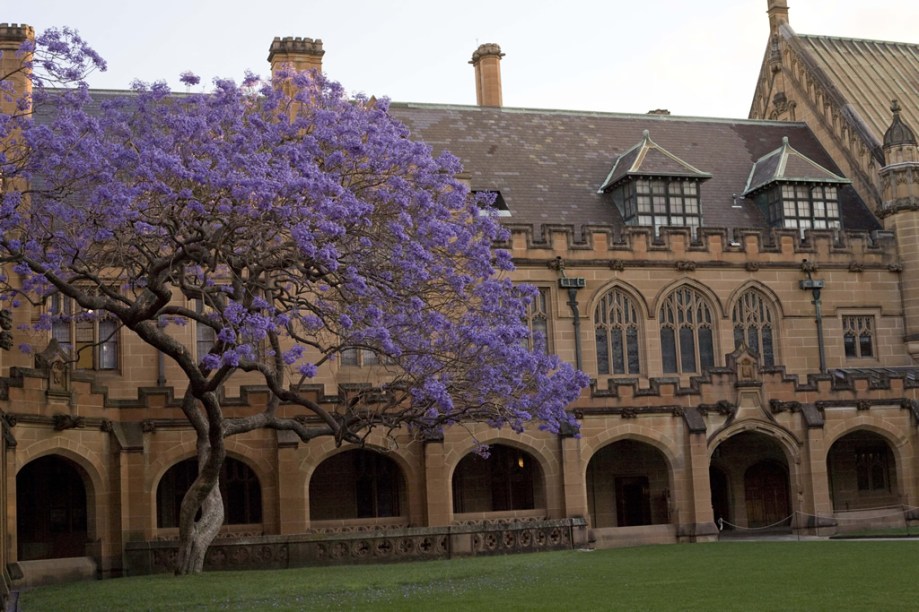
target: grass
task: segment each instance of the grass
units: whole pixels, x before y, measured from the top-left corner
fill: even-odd
[[[180,579],[169,576],[138,577],[46,587],[23,593],[19,603],[25,612],[52,610],[360,610],[762,610],[914,610],[919,602],[919,582],[915,578],[919,557],[919,543],[912,541],[887,542],[871,541],[790,541],[786,542],[726,542],[690,545],[669,545],[595,551],[574,551],[385,565],[309,568],[281,571],[212,573]]]

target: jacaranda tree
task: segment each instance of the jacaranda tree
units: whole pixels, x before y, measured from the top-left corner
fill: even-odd
[[[565,409],[586,383],[585,376],[553,357],[525,349],[528,330],[522,322],[532,290],[509,282],[510,255],[492,246],[507,235],[493,218],[483,214],[457,178],[458,160],[446,153],[436,157],[387,114],[387,102],[346,97],[340,86],[315,73],[289,73],[265,83],[251,76],[239,84],[222,79],[208,95],[176,95],[161,84],[136,84],[128,95],[95,99],[84,86],[64,91],[35,87],[37,118],[21,126],[28,155],[3,169],[24,179],[21,188],[5,191],[0,212],[0,256],[13,266],[4,296],[12,303],[38,303],[57,293],[80,306],[71,316],[87,319],[107,317],[174,361],[188,380],[181,409],[197,434],[199,473],[181,505],[178,573],[201,572],[205,551],[223,521],[223,509],[217,484],[228,437],[261,428],[293,431],[303,440],[332,435],[341,443],[360,444],[374,427],[427,434],[464,421],[520,430],[532,423],[553,432],[573,422]],[[302,389],[332,360],[353,349],[376,354],[386,383],[372,390],[343,392],[337,405],[321,404]],[[271,392],[266,406],[240,416],[226,416],[218,390],[237,372],[255,374]],[[182,342],[176,327],[190,322],[213,330],[214,348],[204,357]],[[37,322],[50,329],[53,315],[46,313]]]

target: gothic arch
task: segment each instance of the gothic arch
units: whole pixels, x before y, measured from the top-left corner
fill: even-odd
[[[646,319],[652,318],[648,302],[643,294],[634,285],[619,279],[615,279],[610,282],[604,284],[592,294],[588,301],[586,310],[590,313],[594,313],[601,299],[608,293],[617,289],[621,290],[634,300],[640,312],[640,316]]]
[[[504,440],[493,440],[490,444],[490,452],[487,458],[480,457],[471,451],[464,454],[451,466],[449,481],[450,504],[453,516],[476,513],[547,510],[550,504],[550,485],[547,473],[538,453],[520,444],[511,444]]]
[[[247,502],[241,507],[247,519],[253,517],[259,520],[233,520],[233,513],[225,506],[224,524],[260,523],[264,525],[269,522],[271,499],[275,494],[270,484],[271,480],[265,470],[259,466],[251,458],[237,452],[228,450],[222,471],[228,469],[230,461],[243,465],[255,478],[255,486],[250,485],[234,486],[227,482],[222,482],[221,491],[231,497],[235,493],[243,494]],[[157,471],[150,492],[149,508],[154,510],[149,518],[152,527],[156,529],[178,527],[178,525],[160,525],[162,512],[173,512],[162,507],[161,495],[169,496],[168,491],[162,493],[161,486],[175,486],[175,475],[170,483],[164,483],[164,478],[173,470],[178,470],[181,475],[183,468],[177,467],[187,462],[196,463],[197,453],[185,454],[176,458],[162,469]],[[174,490],[172,494],[184,496],[185,491]]]
[[[411,514],[410,490],[414,483],[410,481],[398,454],[367,445],[350,445],[327,454],[311,469],[305,485],[305,494],[310,521],[334,520],[339,521],[393,519],[406,521]]]
[[[738,299],[748,290],[756,290],[763,294],[772,306],[779,320],[785,316],[782,304],[777,294],[767,285],[757,280],[750,279],[740,285],[731,292],[725,301],[727,312],[731,313]]]
[[[691,278],[679,278],[662,287],[655,295],[649,305],[649,318],[656,320],[663,302],[672,292],[684,286],[687,286],[694,290],[698,291],[713,309],[715,318],[726,319],[728,315],[724,308],[724,304],[712,290],[705,284]]]
[[[625,439],[629,439],[648,444],[662,453],[670,466],[672,472],[682,456],[682,451],[674,439],[663,433],[658,429],[639,425],[625,424],[604,429],[599,435],[582,438],[582,459],[585,469],[591,458],[605,447]]]
[[[488,445],[500,444],[521,450],[532,456],[539,464],[548,487],[548,479],[554,475],[560,475],[560,464],[557,458],[548,453],[548,449],[540,448],[534,443],[529,443],[519,438],[512,438],[498,430],[492,430],[488,432],[480,432],[476,434],[476,439],[469,438],[464,444],[457,445],[447,461],[447,471],[451,482],[456,468],[461,461],[481,444]],[[521,437],[527,436],[524,433]]]
[[[803,443],[790,431],[773,423],[762,420],[746,420],[739,423],[734,423],[715,433],[710,437],[707,444],[710,458],[717,447],[726,440],[740,433],[746,432],[759,433],[770,437],[776,440],[783,451],[789,466],[796,465],[800,462],[800,453]]]
[[[593,329],[591,334],[594,344],[594,364],[598,376],[615,375],[625,375],[636,376],[647,370],[650,337],[646,323],[649,319],[646,302],[641,294],[625,283],[615,282],[605,285],[602,291],[596,293],[591,300],[588,313]]]
[[[731,334],[730,341],[734,348],[738,348],[738,333],[740,333],[743,342],[750,350],[759,356],[761,365],[772,366],[782,363],[782,321],[784,314],[778,297],[770,288],[759,282],[753,280],[744,283],[730,294],[726,302],[727,308],[730,313]],[[735,312],[743,299],[748,305],[750,299],[761,301],[766,311],[764,318],[757,307],[750,310],[740,309],[745,316],[739,328],[735,319]],[[753,297],[747,300],[747,296],[752,293]]]

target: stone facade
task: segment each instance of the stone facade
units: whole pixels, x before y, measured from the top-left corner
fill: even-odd
[[[362,449],[321,439],[305,444],[284,432],[260,431],[231,438],[224,481],[228,522],[208,558],[209,568],[271,567],[426,558],[572,547],[710,541],[727,532],[777,528],[824,535],[876,525],[905,525],[917,519],[919,386],[914,361],[919,327],[917,207],[911,205],[916,145],[901,137],[886,149],[891,163],[875,169],[898,189],[880,224],[866,213],[877,185],[853,159],[877,160],[869,148],[818,147],[824,120],[806,113],[803,102],[772,112],[775,95],[760,110],[797,123],[502,111],[499,78],[481,109],[392,106],[415,136],[458,151],[473,189],[499,190],[510,208],[508,248],[517,266],[512,278],[541,288],[529,321],[548,349],[587,372],[594,382],[571,407],[581,429],[554,435],[534,429],[519,435],[478,424],[446,431],[442,439],[417,439],[408,432],[372,433]],[[115,369],[74,369],[52,346],[37,358],[0,351],[0,462],[0,550],[11,579],[26,585],[84,558],[101,577],[164,571],[175,552],[175,502],[181,498],[195,439],[178,406],[183,380],[176,369],[135,338],[120,335]],[[788,134],[804,158],[852,181],[854,189],[838,184],[843,229],[776,228],[743,188],[751,169]],[[688,166],[684,179],[700,190],[701,222],[697,228],[631,225],[602,180],[649,128],[663,154],[630,166],[637,180],[665,178]],[[315,400],[331,405],[350,385],[380,382],[379,367],[359,361],[329,366],[316,378]],[[321,41],[276,38],[270,53],[281,62],[320,68]],[[231,416],[265,404],[267,397],[255,379],[239,376],[225,390],[224,407]],[[774,29],[788,20],[782,2],[769,2]],[[496,45],[476,53],[498,63],[502,54]],[[479,443],[492,445],[487,461],[473,453]],[[193,347],[195,329],[176,330]],[[36,314],[17,310],[17,322],[26,323]],[[477,137],[477,120],[494,134]],[[22,338],[44,348],[48,338]]]

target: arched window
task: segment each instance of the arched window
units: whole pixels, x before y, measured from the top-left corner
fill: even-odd
[[[490,447],[488,458],[472,453],[463,458],[457,466],[452,479],[454,512],[459,513],[522,510],[533,509],[544,503],[542,470],[536,461],[529,453],[505,445],[497,444]]]
[[[614,289],[602,296],[597,306],[594,317],[596,334],[598,374],[636,374],[640,373],[639,328],[639,318],[633,301],[626,293],[619,289]]]
[[[663,368],[665,373],[688,373],[697,372],[714,365],[713,316],[711,308],[699,292],[690,287],[681,287],[670,293],[663,302],[659,312]]]
[[[738,348],[745,343],[750,349],[758,354],[764,366],[771,366],[775,365],[774,344],[774,315],[764,295],[757,290],[751,289],[744,292],[737,301],[734,307],[732,317],[734,333],[734,347]]]
[[[261,523],[262,519],[262,508],[260,484],[256,475],[249,466],[241,461],[229,457],[224,461],[219,478],[219,486],[224,505],[225,525]],[[157,488],[157,527],[162,528],[179,527],[179,514],[183,498],[197,475],[197,459],[192,458],[173,465],[164,475]]]
[[[401,516],[403,511],[405,484],[401,470],[395,461],[383,454],[372,450],[356,449],[337,454],[322,462],[316,469],[309,483],[310,513],[311,520],[339,520],[361,518],[380,518]]]

